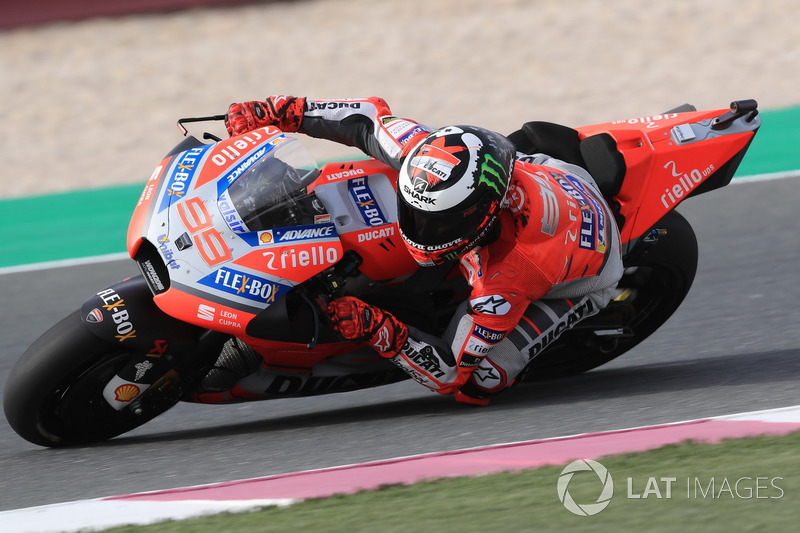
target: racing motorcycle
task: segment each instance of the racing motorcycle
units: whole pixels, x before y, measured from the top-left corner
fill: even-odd
[[[439,335],[470,290],[455,264],[420,269],[407,252],[397,226],[396,171],[374,158],[318,165],[300,140],[270,126],[224,140],[206,132],[202,140],[188,134],[185,123],[224,119],[221,115],[178,120],[184,138],[158,165],[146,183],[131,218],[126,247],[142,274],[99,290],[78,309],[46,332],[28,348],[10,372],[3,399],[6,417],[17,434],[37,445],[54,447],[106,440],[134,429],[182,401],[215,404],[326,394],[394,383],[408,376],[368,349],[338,337],[323,310],[331,299],[348,294],[389,310],[406,323]],[[691,226],[674,208],[687,198],[728,185],[761,123],[755,100],[733,101],[729,109],[699,111],[689,104],[658,114],[574,128],[547,122],[529,122],[508,136],[522,154],[545,153],[588,169],[611,206],[620,230],[625,269],[615,298],[603,311],[568,330],[533,359],[526,374],[536,380],[577,374],[604,364],[640,343],[671,316],[689,291],[697,267],[697,242]]]

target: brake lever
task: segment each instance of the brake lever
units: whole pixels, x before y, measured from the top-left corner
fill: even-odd
[[[179,130],[183,136],[188,136],[188,131],[184,124],[189,123],[211,121],[224,121],[227,117],[226,113],[220,115],[216,115],[200,117],[192,117],[182,118],[178,119],[177,124]]]

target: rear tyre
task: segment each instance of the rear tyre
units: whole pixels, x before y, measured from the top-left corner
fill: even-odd
[[[81,319],[80,311],[76,311],[51,328],[29,347],[10,372],[3,396],[3,407],[10,426],[24,439],[41,446],[58,447],[102,441],[132,430],[150,420],[176,403],[178,398],[158,402],[158,409],[150,408],[137,415],[126,408],[119,411],[112,408],[101,394],[108,381],[131,359],[131,353],[97,337],[85,328]]]
[[[612,301],[604,310],[567,331],[555,342],[528,365],[527,380],[549,379],[579,374],[607,363],[636,346],[663,325],[678,308],[691,288],[697,268],[698,252],[696,236],[688,221],[676,211],[671,211],[656,223],[652,229],[663,229],[667,231],[632,264],[626,263],[625,274],[618,285],[619,289],[627,289],[618,301]],[[610,331],[618,328],[624,331],[623,335],[596,335],[598,331]]]

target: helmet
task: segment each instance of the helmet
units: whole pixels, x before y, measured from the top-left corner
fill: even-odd
[[[487,235],[497,219],[508,188],[516,152],[511,142],[499,134],[474,126],[450,126],[431,133],[408,154],[401,168],[398,181],[398,216],[400,232],[408,249],[416,261],[423,266],[438,265],[454,259],[473,248]]]

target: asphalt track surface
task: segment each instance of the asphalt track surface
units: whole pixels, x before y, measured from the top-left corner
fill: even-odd
[[[695,285],[680,310],[663,328],[634,350],[602,368],[574,378],[544,383],[526,383],[496,399],[488,409],[463,406],[409,382],[378,389],[322,397],[225,406],[181,405],[135,431],[103,444],[70,449],[43,449],[20,439],[0,416],[0,511],[88,498],[253,477],[469,447],[647,425],[800,404],[800,319],[798,279],[800,248],[795,214],[800,178],[736,184],[685,202],[679,210],[692,222],[699,239],[701,258]],[[136,273],[132,263],[114,262],[92,265],[0,275],[0,389],[4,384],[11,365],[34,338],[106,284]]]

